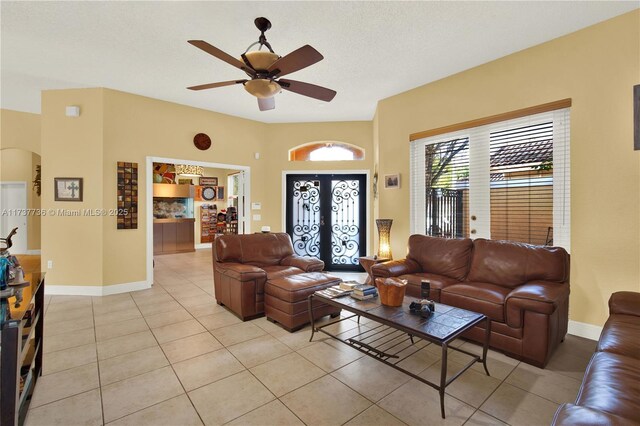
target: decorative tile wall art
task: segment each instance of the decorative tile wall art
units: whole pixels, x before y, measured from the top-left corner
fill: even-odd
[[[138,225],[138,164],[127,162],[117,162],[117,229],[137,229]]]

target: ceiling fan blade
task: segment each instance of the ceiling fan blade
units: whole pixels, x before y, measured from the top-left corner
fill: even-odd
[[[271,110],[275,108],[275,100],[274,96],[269,98],[257,98],[260,111],[262,111]]]
[[[195,86],[187,87],[187,89],[192,90],[200,90],[209,89],[226,86],[237,84],[240,84],[245,82],[248,80],[233,80],[231,81],[220,82],[214,83],[206,84]]]
[[[334,98],[337,92],[333,90],[319,86],[303,82],[285,79],[279,79],[277,82],[283,89],[302,95],[329,102]]]
[[[254,77],[256,74],[255,70],[254,70],[244,63],[219,49],[206,42],[202,40],[189,40],[188,42],[193,45],[217,58],[230,64],[231,65],[244,71]]]
[[[324,58],[319,52],[309,45],[306,45],[298,49],[279,59],[271,65],[267,71],[269,72],[271,76],[283,76],[305,68],[320,61]]]

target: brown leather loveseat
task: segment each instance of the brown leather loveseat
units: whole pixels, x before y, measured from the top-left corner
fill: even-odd
[[[408,280],[407,295],[419,298],[421,280],[428,279],[431,284],[431,300],[484,314],[491,319],[491,347],[498,349],[516,358],[540,367],[544,367],[555,349],[566,336],[568,324],[569,279],[569,255],[564,249],[557,247],[541,247],[520,243],[479,239],[447,239],[414,234],[409,238],[407,259],[374,265],[371,270],[374,277],[398,276]],[[484,339],[484,324],[468,331],[463,337],[480,342]]]
[[[609,304],[610,316],[603,328],[596,350],[586,370],[575,404],[564,404],[559,407],[553,421],[553,425],[640,425],[640,293],[630,292],[617,292],[610,297]]]
[[[322,271],[325,263],[315,258],[300,257],[294,254],[291,239],[287,233],[264,233],[262,234],[230,235],[224,235],[217,237],[213,245],[213,264],[215,297],[218,304],[226,306],[240,318],[246,320],[264,315],[264,287],[267,280],[308,272]]]

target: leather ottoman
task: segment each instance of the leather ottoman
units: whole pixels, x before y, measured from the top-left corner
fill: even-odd
[[[319,272],[309,272],[305,273],[292,275],[281,278],[267,280],[265,286],[265,315],[269,321],[279,323],[282,327],[290,332],[296,331],[309,323],[308,296],[315,292],[340,283],[340,278]],[[314,317],[319,318],[326,315],[338,316],[341,310],[337,308],[321,303],[314,303]]]

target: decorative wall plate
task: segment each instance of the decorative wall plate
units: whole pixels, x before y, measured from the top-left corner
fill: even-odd
[[[211,141],[210,137],[206,134],[202,133],[199,133],[194,136],[193,142],[194,140],[194,145],[200,150],[205,150],[209,149],[211,145]]]

